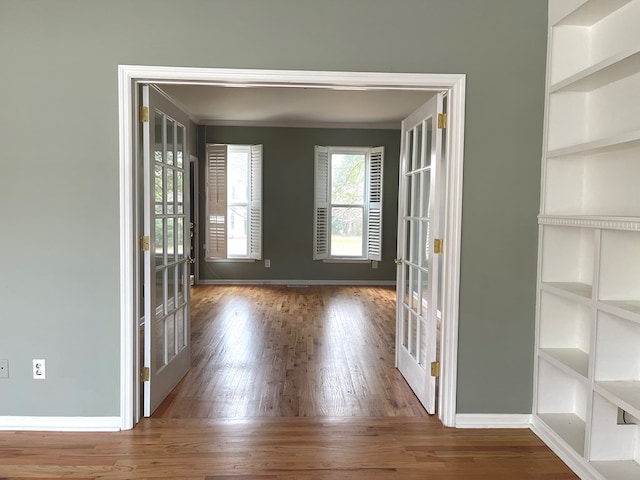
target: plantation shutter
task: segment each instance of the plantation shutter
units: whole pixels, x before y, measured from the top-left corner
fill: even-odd
[[[227,160],[227,145],[214,145],[208,144],[206,148],[207,162],[207,183],[206,187],[207,195],[206,249],[206,259],[209,260],[226,258],[227,252],[227,235],[226,226],[227,204],[227,184],[226,180]]]
[[[249,232],[250,238],[249,242],[250,250],[250,257],[259,260],[262,258],[262,161],[262,145],[253,145],[251,148],[250,171],[250,195]]]
[[[329,204],[330,200],[329,181],[329,161],[328,148],[323,146],[315,146],[315,185],[314,206],[315,210],[314,225],[314,229],[313,260],[327,259],[329,252]]]
[[[369,192],[368,205],[368,244],[367,258],[370,260],[381,261],[382,253],[382,194],[383,172],[384,147],[376,147],[371,149],[369,154],[368,177]]]

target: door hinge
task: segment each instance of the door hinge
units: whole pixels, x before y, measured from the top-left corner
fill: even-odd
[[[443,250],[443,240],[441,239],[436,238],[435,240],[434,238],[434,253],[437,254],[441,254]]]
[[[150,247],[150,240],[149,236],[143,236],[139,238],[139,247],[141,251],[149,251]]]
[[[140,120],[141,123],[145,123],[149,121],[149,110],[147,106],[141,106],[139,110],[139,114]]]
[[[140,381],[142,382],[149,381],[150,379],[150,371],[149,367],[142,367],[140,370]]]
[[[440,363],[436,361],[431,363],[431,376],[435,377],[439,377],[440,375]]]
[[[447,114],[445,113],[441,113],[439,114],[438,115],[438,128],[442,129],[447,128]]]

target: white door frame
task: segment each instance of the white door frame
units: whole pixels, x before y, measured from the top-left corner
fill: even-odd
[[[120,415],[120,429],[130,429],[134,427],[135,393],[138,380],[134,345],[135,331],[138,327],[135,305],[134,258],[137,241],[134,237],[136,216],[134,195],[135,139],[138,117],[136,84],[141,81],[159,84],[191,83],[223,86],[262,87],[267,86],[332,89],[448,91],[448,116],[450,121],[447,130],[446,152],[447,158],[444,185],[446,191],[445,202],[444,249],[446,253],[442,277],[444,293],[443,308],[439,418],[445,426],[455,426],[456,408],[460,254],[462,210],[462,186],[466,76],[462,74],[437,74],[307,71],[200,68],[118,65],[119,126],[120,230],[121,366]]]

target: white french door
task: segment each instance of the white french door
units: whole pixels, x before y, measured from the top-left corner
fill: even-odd
[[[441,251],[442,242],[439,237],[442,215],[441,195],[442,129],[438,127],[438,114],[443,113],[443,94],[437,94],[402,122],[398,244],[396,343],[396,365],[429,414],[436,414],[436,376],[432,375],[431,366],[437,359],[441,255],[434,253]]]
[[[148,368],[148,378],[144,379],[143,409],[144,416],[150,416],[190,368],[189,273],[190,224],[189,211],[189,158],[186,150],[188,117],[151,86],[143,86],[141,91],[142,107],[147,109],[148,121],[142,122],[144,194],[143,206],[144,294],[144,367]]]

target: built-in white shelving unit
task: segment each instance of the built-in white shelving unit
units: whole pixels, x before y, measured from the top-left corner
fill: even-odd
[[[613,480],[640,480],[640,0],[549,0],[549,42],[547,68],[545,143],[542,170],[541,209],[539,219],[539,245],[534,416],[534,430],[584,479]]]

